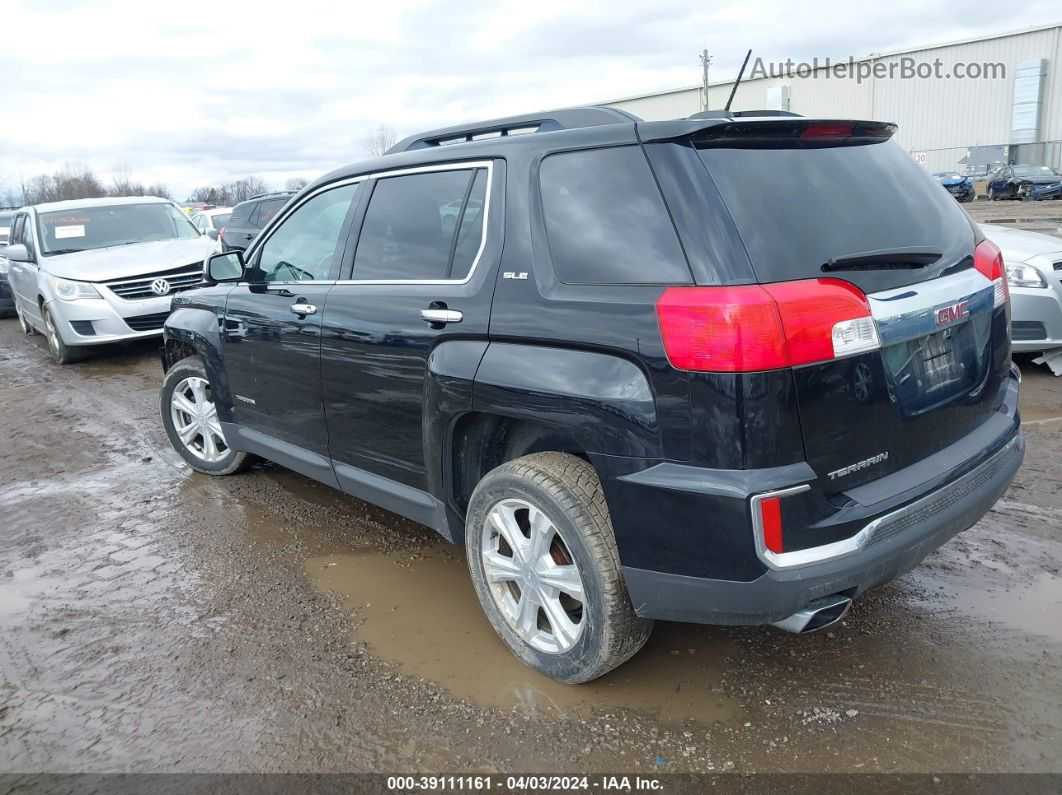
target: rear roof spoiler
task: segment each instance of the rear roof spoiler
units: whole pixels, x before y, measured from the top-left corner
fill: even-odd
[[[417,133],[398,142],[384,154],[390,154],[431,147],[467,142],[484,138],[554,131],[610,124],[640,122],[640,118],[630,113],[615,108],[600,106],[589,106],[555,110],[482,121]]]
[[[682,120],[640,123],[638,127],[640,140],[644,143],[685,140],[693,140],[704,146],[770,148],[774,146],[790,146],[799,141],[802,146],[834,146],[869,143],[888,140],[898,128],[894,123],[865,120],[808,118],[789,113],[779,117],[747,116],[743,118],[715,117]]]

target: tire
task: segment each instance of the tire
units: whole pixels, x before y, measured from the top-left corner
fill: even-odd
[[[20,307],[16,304],[16,315],[18,319],[20,327],[24,335],[30,336],[36,333],[36,331],[26,318]]]
[[[70,346],[64,343],[55,326],[50,312],[47,307],[42,307],[42,315],[45,328],[45,336],[48,342],[49,351],[53,359],[57,364],[64,365],[82,360],[87,353],[82,346]]]
[[[565,683],[580,683],[595,679],[622,664],[642,648],[652,632],[653,621],[636,616],[622,577],[617,547],[599,478],[589,463],[569,454],[549,452],[525,456],[493,469],[477,485],[470,501],[466,523],[466,548],[473,585],[491,625],[518,659],[545,675]],[[544,538],[553,542],[532,551],[533,541]],[[565,587],[552,587],[550,580],[563,583]],[[582,589],[581,601],[571,595]],[[488,582],[487,566],[495,576]],[[515,538],[513,547],[504,539]],[[498,516],[508,517],[497,525]]]
[[[213,475],[230,475],[247,468],[256,460],[250,454],[233,450],[227,446],[210,395],[207,373],[200,359],[193,356],[179,361],[167,371],[160,394],[160,409],[163,425],[173,447],[195,471]],[[174,405],[175,393],[187,403]],[[191,410],[203,405],[203,417]],[[214,421],[210,425],[211,414]],[[182,430],[186,435],[182,440]]]

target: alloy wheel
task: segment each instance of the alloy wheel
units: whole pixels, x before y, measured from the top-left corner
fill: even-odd
[[[46,337],[51,351],[56,358],[59,358],[61,354],[59,338],[52,319],[51,313],[46,308],[43,313],[43,318],[45,326]]]
[[[505,499],[495,504],[487,514],[480,550],[485,577],[496,604],[508,623],[521,639],[539,651],[557,654],[569,651],[578,641],[586,623],[585,590],[580,572],[557,526],[537,507],[522,499]]]
[[[197,458],[206,462],[213,463],[222,460],[229,452],[209,389],[209,384],[206,379],[192,376],[179,381],[171,394],[170,409],[174,429],[182,444]]]

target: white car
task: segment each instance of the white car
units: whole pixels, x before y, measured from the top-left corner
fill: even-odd
[[[25,333],[45,333],[53,359],[62,364],[80,359],[89,346],[161,335],[174,293],[201,285],[204,260],[214,248],[214,241],[200,233],[175,203],[151,196],[76,200],[22,207],[12,221],[9,245],[5,253],[9,261],[9,278],[19,319]]]
[[[198,230],[212,239],[217,240],[221,229],[227,224],[232,212],[232,207],[225,207],[206,210],[199,210],[191,212],[191,220]]]
[[[987,237],[999,246],[1003,255],[1011,298],[1012,351],[1020,352],[1041,352],[1062,347],[1062,238],[1049,235],[982,223],[981,228]]]

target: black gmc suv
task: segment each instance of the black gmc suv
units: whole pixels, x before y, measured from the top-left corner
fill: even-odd
[[[521,660],[559,681],[586,682],[625,661],[645,643],[655,619],[727,624],[774,624],[799,633],[837,621],[856,596],[913,568],[933,549],[978,520],[1007,488],[1024,455],[1008,332],[1009,297],[999,251],[946,193],[892,141],[893,124],[740,114],[647,123],[613,109],[585,108],[499,120],[413,136],[385,156],[333,172],[300,191],[245,253],[215,254],[205,266],[208,286],[176,295],[165,331],[162,419],[173,445],[196,471],[235,473],[259,455],[432,527],[452,542],[464,544],[475,590],[494,629]]]

